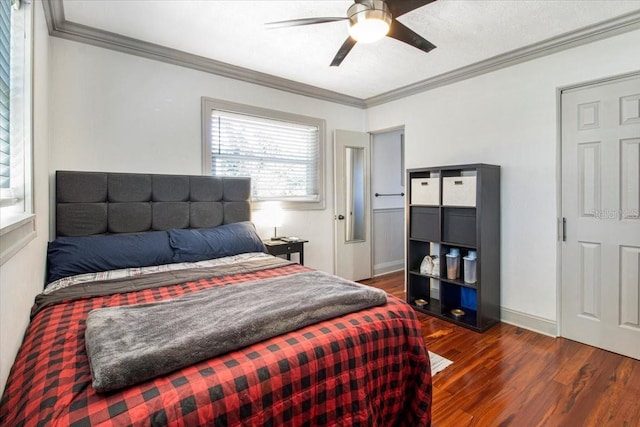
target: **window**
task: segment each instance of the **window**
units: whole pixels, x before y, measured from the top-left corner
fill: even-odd
[[[10,138],[9,134],[10,130],[9,122],[10,112],[10,79],[11,27],[11,5],[7,0],[0,3],[0,188],[5,194],[10,187]]]
[[[35,236],[32,211],[31,192],[31,118],[32,98],[31,94],[32,68],[32,6],[24,1],[16,0],[0,0],[0,265]]]
[[[203,119],[204,137],[203,148],[204,173],[216,176],[248,176],[252,178],[252,198],[254,202],[281,201],[285,207],[316,209],[324,208],[324,120],[226,102],[203,98]]]

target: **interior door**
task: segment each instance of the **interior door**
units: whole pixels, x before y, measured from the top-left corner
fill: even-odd
[[[336,275],[352,280],[359,280],[371,278],[371,241],[370,218],[370,135],[365,133],[341,130],[335,130],[334,135],[335,210],[334,214],[336,247],[335,252]]]
[[[640,359],[640,100],[640,75],[599,85],[567,91],[562,94],[562,211],[565,222],[562,253],[561,336],[631,357]]]

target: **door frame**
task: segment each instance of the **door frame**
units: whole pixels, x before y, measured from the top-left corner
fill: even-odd
[[[569,90],[585,88],[602,85],[622,80],[633,78],[640,77],[640,71],[625,73],[558,87],[556,89],[556,138],[557,142],[556,147],[556,184],[556,206],[557,216],[556,221],[557,225],[556,266],[556,337],[561,337],[562,327],[561,323],[562,319],[562,289],[563,285],[562,278],[563,265],[562,260],[563,228],[562,204],[563,200],[562,195],[562,159],[562,93]]]
[[[373,277],[374,247],[375,243],[375,239],[373,235],[373,201],[371,191],[369,191],[369,197],[367,201],[367,209],[370,220],[367,232],[370,237],[371,245],[371,249],[369,254],[371,266],[371,277]],[[371,145],[374,135],[378,134],[382,134],[398,130],[402,130],[406,132],[406,127],[405,124],[397,125],[375,130],[364,131],[362,132],[369,135]],[[333,241],[334,274],[336,273],[338,268],[337,251],[336,246],[338,237],[335,231],[335,226],[334,224]],[[406,140],[406,133],[404,135],[401,159],[402,163],[401,172],[404,177],[406,170],[405,164],[406,164],[404,144]],[[371,178],[373,171],[369,166],[367,178],[366,176],[367,185],[371,188]],[[371,160],[372,150],[370,148],[367,161],[371,166]],[[334,222],[335,222],[336,208],[334,200]],[[406,242],[406,227],[403,228],[405,234],[404,238]],[[335,200],[335,187],[336,183],[334,181],[334,198]],[[404,261],[406,266],[406,252]],[[405,222],[406,220],[406,211],[405,213]],[[333,148],[335,150],[335,144]]]
[[[400,130],[402,130],[403,134],[401,150],[401,174],[406,180],[406,161],[405,157],[406,131],[406,126],[402,124],[372,131],[368,131],[371,138],[370,163],[373,152],[373,139],[375,135],[388,133]],[[374,215],[372,194],[370,194],[370,203],[369,207],[370,211],[369,214],[371,219],[370,223],[371,247],[371,254],[372,276],[373,278],[375,242],[375,237],[373,234],[373,219]],[[405,242],[404,246],[406,246],[406,223],[407,219],[406,210],[406,201],[403,206],[404,212],[403,242]],[[370,170],[369,184],[371,184],[371,177],[373,174],[373,170]],[[406,267],[406,249],[404,252],[404,264]],[[405,197],[407,197],[407,193],[406,188],[407,184],[405,181]],[[406,292],[406,276],[404,286]]]

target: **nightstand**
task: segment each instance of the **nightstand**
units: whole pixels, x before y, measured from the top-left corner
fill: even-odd
[[[299,263],[303,265],[304,263],[304,243],[309,242],[306,240],[300,240],[293,242],[288,242],[280,240],[265,240],[263,242],[268,250],[269,254],[276,256],[281,255],[286,255],[286,260],[291,260],[291,253],[299,253]]]

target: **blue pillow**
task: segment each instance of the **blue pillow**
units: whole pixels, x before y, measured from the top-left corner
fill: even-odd
[[[173,262],[193,262],[250,252],[267,252],[266,248],[257,234],[255,227],[252,222],[239,222],[206,229],[173,229],[168,231],[171,246],[174,251]]]
[[[172,262],[173,251],[169,243],[168,233],[164,231],[160,231],[129,235],[94,236],[82,237],[60,237],[48,244],[48,268],[49,274],[47,283],[66,277],[79,274],[106,271],[117,269],[167,264]]]

